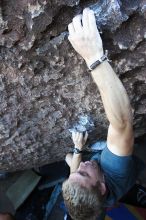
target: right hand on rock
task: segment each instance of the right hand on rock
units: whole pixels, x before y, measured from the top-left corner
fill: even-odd
[[[73,18],[72,23],[68,24],[69,36],[68,38],[74,49],[83,57],[87,64],[89,66],[97,60],[101,58],[103,55],[103,49],[102,42],[98,29],[97,29],[95,16],[93,11],[88,8],[87,8],[83,10],[83,14],[81,15],[77,15],[77,16]]]

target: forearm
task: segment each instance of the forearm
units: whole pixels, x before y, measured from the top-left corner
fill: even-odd
[[[120,128],[124,126],[128,123],[132,123],[131,110],[127,94],[122,84],[110,65],[107,61],[105,61],[95,68],[92,72],[93,78],[97,85],[99,89],[105,110],[110,124],[116,128]],[[96,61],[100,59],[103,55],[103,47],[101,38],[96,25],[96,20],[93,11],[89,9],[85,9],[82,16],[76,16],[73,21],[68,27],[69,31],[69,39],[71,43],[74,48],[84,59],[89,67]],[[82,25],[81,22],[81,17],[82,19]]]
[[[75,154],[74,152],[72,159],[70,169],[70,173],[72,173],[76,171],[77,170],[82,159],[82,154]]]
[[[112,126],[117,129],[123,128],[128,123],[132,124],[132,116],[130,104],[126,91],[124,87],[112,68],[110,64],[106,61],[103,62],[103,63],[99,65],[96,69],[92,71],[92,76],[99,89],[103,103],[106,114],[109,121]]]
[[[76,16],[73,20],[68,26],[69,32],[69,36],[68,38],[75,50],[83,57],[87,64],[90,69],[96,67],[92,71],[92,76],[99,89],[107,117],[110,123],[107,139],[109,149],[117,155],[122,156],[131,155],[133,148],[133,138],[132,117],[132,113],[130,103],[126,91],[121,82],[110,65],[107,61],[103,61],[102,63],[95,67],[94,63],[102,58],[103,58],[103,47],[101,38],[99,32],[97,28],[95,16],[93,11],[89,9],[84,9],[82,16]]]
[[[72,159],[70,156],[71,161],[70,159],[70,163],[68,163],[70,167],[70,173],[75,172],[77,170],[82,159],[82,149],[86,142],[88,137],[88,133],[86,132],[84,137],[83,133],[79,132],[76,132],[76,131],[72,133],[72,137],[74,144],[74,152],[72,156]]]

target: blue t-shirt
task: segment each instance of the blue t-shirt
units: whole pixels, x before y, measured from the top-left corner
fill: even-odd
[[[111,206],[125,194],[126,194],[135,183],[137,175],[138,170],[140,167],[140,161],[135,157],[131,155],[129,156],[118,156],[114,154],[106,147],[101,151],[101,152],[94,155],[91,159],[91,160],[95,160],[100,166],[104,174],[105,178],[105,182],[108,189],[108,194],[105,203],[105,207],[109,207]]]

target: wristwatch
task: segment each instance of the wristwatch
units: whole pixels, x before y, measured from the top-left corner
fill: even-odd
[[[111,62],[111,60],[109,60],[107,54],[108,56],[108,51],[106,50],[104,55],[99,59],[95,61],[92,65],[89,66],[89,70],[93,71],[91,70],[93,70],[103,62],[107,60],[109,62]]]
[[[79,150],[79,149],[75,147],[73,150],[73,153],[78,154],[82,153],[82,150]]]
[[[93,70],[103,62],[103,61],[108,60],[107,56],[105,55],[103,55],[100,59],[96,60],[91,66],[90,64],[89,70],[93,71],[91,70]]]

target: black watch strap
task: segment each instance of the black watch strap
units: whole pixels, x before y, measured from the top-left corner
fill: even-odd
[[[111,62],[111,60],[109,60],[107,54],[108,56],[108,51],[106,50],[104,55],[99,59],[95,61],[91,66],[90,64],[89,70],[93,71],[91,70],[93,70],[103,62],[106,60],[109,62]]]
[[[73,153],[78,154],[82,153],[82,150],[79,150],[79,149],[75,147],[73,150]]]
[[[94,62],[89,68],[89,70],[93,71],[91,70],[93,70],[103,62],[106,60],[108,60],[107,56],[105,55],[103,55],[100,59]]]

